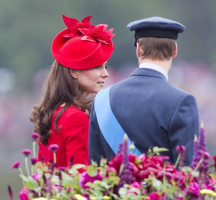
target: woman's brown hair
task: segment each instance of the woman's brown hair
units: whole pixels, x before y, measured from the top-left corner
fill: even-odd
[[[171,39],[163,38],[155,38],[147,37],[145,38],[139,38],[138,41],[140,45],[141,50],[140,53],[141,59],[145,59],[148,58],[154,60],[167,60],[171,58],[176,46],[175,40]]]
[[[30,120],[35,124],[34,128],[34,132],[40,134],[40,138],[39,140],[42,144],[46,145],[48,141],[51,123],[51,119],[55,111],[60,105],[64,105],[63,109],[57,114],[54,123],[54,127],[57,132],[57,122],[59,118],[67,108],[71,105],[75,106],[79,108],[84,111],[87,110],[90,112],[91,102],[92,104],[92,99],[88,100],[86,99],[82,99],[82,92],[75,78],[72,77],[70,71],[74,70],[63,66],[56,61],[54,61],[50,72],[47,78],[47,80],[44,86],[43,96],[39,105],[35,106],[30,116]]]

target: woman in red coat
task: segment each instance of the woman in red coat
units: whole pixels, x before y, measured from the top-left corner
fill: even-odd
[[[52,43],[51,50],[52,54],[55,59],[50,72],[48,76],[41,102],[38,106],[35,106],[30,118],[34,125],[34,131],[40,134],[38,145],[39,146],[38,159],[47,163],[54,162],[53,153],[49,150],[50,145],[54,144],[58,145],[58,149],[56,153],[56,163],[57,167],[66,167],[78,163],[87,165],[89,163],[88,154],[88,138],[89,118],[88,114],[90,110],[93,99],[92,94],[96,94],[99,90],[103,88],[105,79],[109,76],[106,70],[106,64],[114,49],[112,39],[113,36],[112,29],[106,31],[107,25],[101,24],[95,26],[90,23],[90,16],[85,18],[80,22],[76,19],[67,17],[63,15],[64,22],[67,28],[57,34]]]

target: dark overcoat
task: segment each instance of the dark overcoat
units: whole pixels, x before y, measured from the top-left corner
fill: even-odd
[[[134,144],[143,153],[147,153],[148,150],[156,146],[166,148],[170,151],[163,153],[163,155],[168,155],[173,163],[177,160],[178,154],[176,149],[177,145],[183,145],[186,147],[185,164],[189,165],[192,159],[193,153],[193,142],[195,134],[198,134],[199,128],[199,119],[196,99],[191,95],[169,83],[163,74],[155,70],[143,68],[136,68],[128,78],[113,85],[110,90],[110,105],[113,113],[123,129]],[[98,162],[103,157],[109,159],[115,155],[100,130],[95,112],[94,105],[93,105],[90,117],[89,148],[89,155],[90,159]]]

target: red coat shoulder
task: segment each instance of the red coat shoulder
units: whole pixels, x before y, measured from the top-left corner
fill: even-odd
[[[88,115],[79,109],[73,106],[71,106],[65,110],[63,114],[60,117],[57,123],[57,129],[60,130],[56,132],[54,128],[54,120],[57,113],[64,107],[59,107],[54,114],[52,118],[51,127],[51,135],[48,141],[48,145],[44,145],[39,142],[39,152],[38,157],[40,161],[43,157],[46,163],[53,159],[53,154],[48,149],[49,145],[54,144],[58,144],[60,148],[56,153],[57,161],[57,166],[70,166],[71,157],[73,160],[73,164],[77,164],[77,163],[89,165],[88,150],[88,139],[89,123],[89,119]]]
[[[79,109],[73,106],[70,106],[62,115],[59,120],[58,125],[59,127],[59,124],[62,128],[61,130],[65,143],[67,162],[68,164],[73,156],[73,164],[79,163],[83,164],[87,164],[89,163],[88,154],[88,137],[89,123],[89,119],[88,115]]]

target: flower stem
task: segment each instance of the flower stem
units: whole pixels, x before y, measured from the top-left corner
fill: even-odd
[[[29,157],[25,156],[25,164],[27,175],[28,176],[30,176],[28,165],[28,158]]]
[[[33,157],[36,157],[36,141],[33,141],[32,146],[33,144]]]
[[[195,168],[195,170],[196,172],[204,160],[203,156],[199,161]]]
[[[53,152],[54,162],[55,165],[56,163],[56,154],[57,153]]]
[[[33,175],[33,174],[36,170],[35,171],[35,166],[33,164],[31,167],[31,175]]]
[[[197,171],[200,166],[204,160],[203,156],[199,161],[194,170],[195,171]],[[189,185],[193,180],[194,176],[192,175],[190,179],[189,180]]]
[[[179,162],[180,158],[180,154],[179,154],[175,163],[174,167],[177,168],[177,166]]]
[[[20,175],[24,176],[24,174],[21,168],[21,167],[18,168],[20,172]],[[22,178],[23,187],[24,186],[24,182]]]

